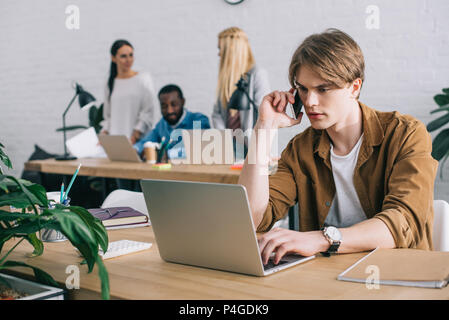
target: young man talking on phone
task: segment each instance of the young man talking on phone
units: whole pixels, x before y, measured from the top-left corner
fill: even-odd
[[[433,206],[434,181],[438,163],[431,156],[431,138],[424,124],[410,116],[394,112],[381,112],[370,108],[358,100],[364,79],[364,57],[357,43],[347,34],[335,29],[330,29],[322,33],[308,36],[294,53],[289,69],[289,80],[293,89],[286,92],[275,91],[264,97],[259,109],[259,115],[248,154],[265,144],[264,150],[270,150],[269,134],[260,135],[260,131],[289,127],[300,123],[304,111],[310,120],[311,126],[293,138],[282,153],[276,173],[270,176],[261,173],[267,170],[269,151],[253,162],[246,159],[238,182],[246,187],[255,229],[263,234],[259,236],[259,246],[264,265],[274,253],[274,263],[278,263],[285,254],[292,253],[308,256],[320,253],[325,254],[359,252],[377,248],[415,248],[432,250]],[[277,228],[270,230],[274,223],[283,218],[294,203],[298,203],[300,231]],[[297,120],[286,114],[288,103],[294,103],[294,90],[298,91],[304,107]]]

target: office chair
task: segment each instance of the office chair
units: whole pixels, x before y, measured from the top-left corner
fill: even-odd
[[[433,239],[434,251],[449,251],[449,205],[446,201],[442,200],[434,200],[434,216],[433,235]]]

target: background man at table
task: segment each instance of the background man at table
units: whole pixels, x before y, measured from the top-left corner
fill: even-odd
[[[239,181],[247,190],[255,228],[260,232],[268,231],[274,223],[285,215],[289,207],[298,202],[300,232],[276,228],[259,237],[259,245],[263,262],[267,263],[271,253],[275,252],[274,263],[278,262],[285,253],[296,253],[307,256],[323,252],[329,253],[339,252],[343,253],[365,251],[380,247],[390,248],[401,247],[432,249],[433,203],[433,194],[437,163],[431,156],[431,138],[423,124],[410,116],[402,115],[397,112],[382,112],[369,108],[358,100],[364,78],[364,58],[359,46],[350,36],[336,29],[330,29],[323,33],[308,36],[293,55],[289,70],[290,85],[298,91],[312,126],[291,140],[282,154],[276,173],[270,177],[260,172],[266,172],[266,159],[259,158],[255,164],[246,159]],[[293,89],[288,92],[274,92],[264,97],[253,137],[256,143],[250,145],[250,155],[259,146],[271,143],[262,139],[259,131],[291,126],[301,122],[302,112],[296,120],[285,113],[288,102],[294,103]]]
[[[164,86],[159,92],[158,96],[160,103],[162,118],[157,124],[154,129],[138,142],[134,146],[140,155],[144,148],[144,144],[149,141],[154,142],[161,143],[163,139],[168,143],[171,135],[174,130],[191,130],[194,128],[194,124],[200,124],[200,129],[209,129],[210,125],[208,117],[201,113],[193,113],[184,108],[185,99],[181,90],[177,85],[172,84]],[[179,143],[183,137],[179,135],[177,141],[173,141],[168,144],[168,158],[185,158],[185,151],[183,145]]]

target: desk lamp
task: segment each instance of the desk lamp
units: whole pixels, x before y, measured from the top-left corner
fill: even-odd
[[[96,101],[93,95],[83,89],[82,86],[75,82],[75,91],[76,91],[74,96],[65,110],[62,117],[63,121],[63,125],[62,129],[63,131],[64,147],[64,155],[54,158],[57,160],[75,160],[77,157],[69,156],[67,151],[66,144],[66,129],[65,118],[66,114],[78,95],[78,100],[80,108],[89,107],[93,105]]]
[[[239,110],[249,110],[250,108],[250,102],[257,110],[257,107],[254,102],[250,99],[248,92],[248,83],[244,77],[245,76],[242,76],[236,85],[238,87],[237,88],[233,93],[228,103],[228,108]]]

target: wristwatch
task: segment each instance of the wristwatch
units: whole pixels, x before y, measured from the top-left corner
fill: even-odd
[[[332,254],[337,252],[339,247],[340,246],[342,237],[340,232],[337,228],[332,226],[328,226],[321,229],[325,238],[329,241],[330,245],[330,246],[326,252],[322,252],[323,255],[328,257]]]

